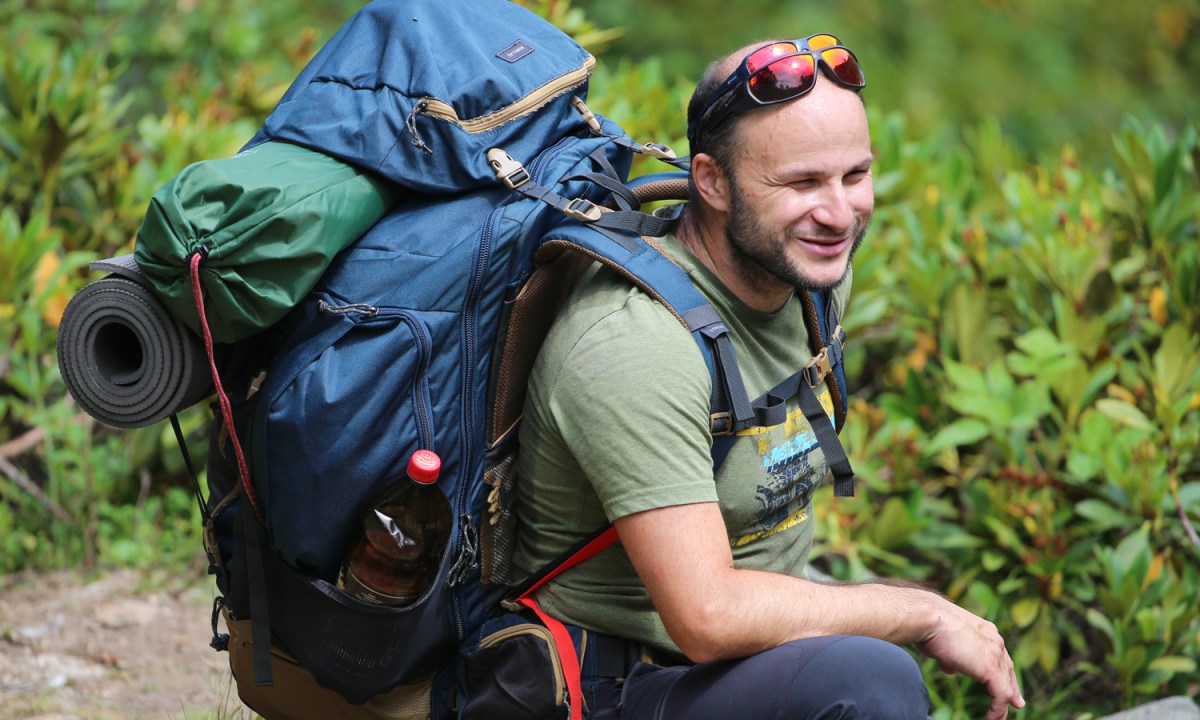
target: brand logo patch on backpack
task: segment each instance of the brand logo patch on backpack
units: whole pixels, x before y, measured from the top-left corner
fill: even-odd
[[[510,63],[514,63],[524,58],[534,51],[534,48],[523,40],[518,39],[507,47],[500,51],[496,56]]]

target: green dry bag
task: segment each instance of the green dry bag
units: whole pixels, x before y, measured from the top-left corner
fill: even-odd
[[[201,332],[189,273],[190,257],[199,251],[207,256],[199,269],[209,327],[215,341],[229,343],[244,339],[276,323],[311,290],[337,253],[356,240],[400,200],[401,189],[393,183],[321,153],[291,144],[269,140],[231,158],[201,161],[187,167],[155,193],[137,236],[134,258],[145,277],[170,310],[194,331]]]

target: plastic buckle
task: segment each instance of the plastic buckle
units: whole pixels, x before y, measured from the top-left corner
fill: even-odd
[[[731,413],[727,412],[717,412],[710,415],[710,432],[714,437],[719,436],[729,435],[733,433],[733,423]]]
[[[672,160],[677,158],[675,151],[667,145],[659,143],[645,143],[639,151],[643,154],[660,159],[668,160]]]
[[[832,371],[832,367],[829,358],[828,348],[822,348],[820,352],[806,363],[804,367],[806,379],[811,387],[815,387]],[[808,372],[811,370],[816,372]]]
[[[516,189],[530,180],[530,176],[522,164],[514,159],[506,152],[500,148],[492,148],[487,153],[487,160],[496,174],[497,179],[512,189]]]
[[[602,213],[601,208],[585,198],[577,198],[570,201],[567,206],[563,211],[565,215],[584,222],[594,222],[600,219]]]
[[[603,134],[601,124],[594,114],[586,105],[582,99],[577,96],[572,96],[572,103],[577,111],[582,115],[585,122],[592,131],[597,134]]]

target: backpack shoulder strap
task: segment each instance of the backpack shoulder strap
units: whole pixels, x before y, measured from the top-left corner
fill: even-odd
[[[810,345],[815,346],[813,351],[815,356],[820,356],[824,352],[832,378],[829,383],[829,388],[834,400],[836,427],[839,433],[844,424],[848,403],[843,353],[846,335],[834,306],[831,289],[820,292],[807,294],[813,306],[811,316],[820,334],[817,336],[810,327]],[[806,311],[806,322],[810,322],[810,313]]]
[[[566,224],[551,232],[541,246],[545,250],[556,248],[581,252],[609,266],[667,307],[693,335],[712,376],[713,391],[710,400],[710,428],[714,441],[712,449],[714,468],[719,467],[729,452],[737,432],[753,427],[778,425],[786,420],[788,398],[797,396],[835,475],[835,495],[853,496],[853,472],[833,425],[812,388],[825,379],[834,386],[832,367],[841,368],[841,342],[831,342],[832,350],[823,343],[826,333],[817,321],[808,331],[819,347],[810,363],[782,383],[753,401],[747,395],[728,328],[684,271],[644,237],[627,235],[598,227]],[[818,318],[810,301],[805,302],[806,325],[810,316],[815,320],[825,317],[826,302]]]

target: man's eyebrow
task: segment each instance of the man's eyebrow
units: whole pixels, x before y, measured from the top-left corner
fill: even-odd
[[[872,167],[874,159],[873,156],[869,156],[852,167],[850,171],[864,171],[868,170]]]

